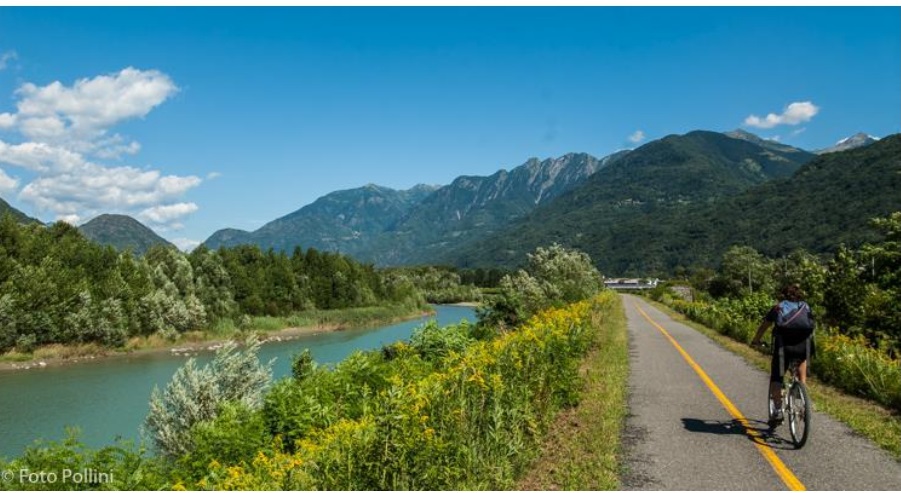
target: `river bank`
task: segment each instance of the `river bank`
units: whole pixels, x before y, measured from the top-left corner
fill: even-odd
[[[135,358],[143,356],[164,353],[188,357],[206,351],[214,351],[230,340],[242,340],[253,332],[264,342],[281,342],[317,334],[357,328],[369,325],[387,325],[432,315],[435,309],[419,307],[384,306],[326,310],[314,310],[289,317],[253,317],[245,330],[239,329],[232,323],[220,324],[205,331],[193,331],[180,334],[178,339],[171,340],[155,335],[131,338],[122,348],[113,348],[92,344],[78,344],[72,345],[54,344],[40,347],[31,353],[19,353],[14,350],[0,356],[0,372],[47,368],[115,358]]]

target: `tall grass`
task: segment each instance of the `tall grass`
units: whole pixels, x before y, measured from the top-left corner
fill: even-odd
[[[557,411],[578,401],[582,385],[578,367],[596,337],[597,323],[614,310],[617,296],[609,292],[593,300],[539,313],[523,327],[490,340],[471,340],[462,351],[444,350],[435,336],[415,337],[410,344],[398,343],[380,355],[358,355],[330,370],[318,370],[302,381],[283,383],[271,392],[265,412],[271,427],[293,422],[282,430],[296,430],[301,422],[303,429],[287,441],[238,464],[210,463],[209,472],[195,486],[218,489],[394,489],[509,489],[539,451],[542,437]],[[459,347],[460,328],[447,329],[449,347]],[[357,386],[350,396],[342,391],[352,380]],[[304,407],[287,405],[293,399],[306,403]]]

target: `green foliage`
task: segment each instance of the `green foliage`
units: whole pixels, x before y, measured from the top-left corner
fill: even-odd
[[[225,402],[221,406],[215,419],[197,422],[190,430],[190,440],[193,446],[191,451],[175,459],[174,468],[170,474],[175,480],[185,482],[197,481],[207,475],[211,463],[218,462],[231,464],[251,461],[258,452],[270,450],[272,439],[265,425],[262,414],[259,409],[254,409],[243,403]]]
[[[518,331],[507,333],[485,342],[466,338],[467,327],[421,328],[410,344],[398,343],[391,346],[392,358],[384,359],[383,352],[357,353],[332,369],[318,367],[302,379],[283,379],[268,392],[262,413],[270,435],[281,438],[263,446],[255,456],[232,462],[212,461],[207,475],[195,483],[199,487],[219,489],[351,489],[373,490],[424,489],[507,489],[535,455],[543,433],[559,408],[576,403],[582,384],[578,371],[580,361],[593,342],[598,327],[616,305],[616,295],[609,293],[592,301],[538,314]]]
[[[422,358],[428,360],[434,360],[446,357],[451,353],[462,353],[473,340],[471,336],[471,327],[465,322],[454,326],[440,327],[434,320],[415,330],[410,340],[410,347],[419,353]]]
[[[8,478],[5,474],[0,480],[0,490],[155,490],[164,488],[166,484],[164,468],[160,461],[147,455],[145,450],[127,442],[122,442],[95,450],[88,449],[79,441],[77,429],[68,429],[66,438],[58,442],[40,442],[28,447],[22,457],[5,463],[0,459],[0,471],[13,473]]]
[[[297,380],[303,380],[311,375],[316,368],[315,363],[309,350],[310,349],[304,349],[303,351],[295,356],[292,361],[292,376]]]
[[[482,296],[479,290],[472,284],[463,284],[461,275],[454,268],[446,267],[428,267],[408,267],[391,269],[392,273],[409,278],[414,287],[422,292],[427,302],[431,303],[444,304],[462,302],[473,302],[481,300]],[[471,276],[472,281],[476,280]]]
[[[777,288],[775,284],[773,262],[766,258],[751,247],[732,246],[723,256],[720,272],[713,282],[711,288],[711,293],[717,296],[739,296],[757,291],[771,294],[775,292]]]
[[[193,357],[177,371],[163,393],[156,387],[151,396],[149,413],[145,422],[145,427],[154,444],[164,457],[173,458],[191,453],[195,448],[193,429],[196,425],[216,419],[225,404],[230,403],[254,409],[260,405],[263,390],[271,381],[271,363],[262,366],[257,357],[260,341],[252,337],[247,340],[247,347],[242,351],[236,351],[237,347],[233,342],[226,343],[216,353],[214,360],[202,368],[197,368]]]
[[[356,352],[333,368],[315,365],[308,356],[299,358],[297,378],[282,379],[264,393],[259,392],[269,373],[256,359],[254,343],[244,353],[225,347],[207,367],[197,368],[191,360],[175,376],[163,395],[155,390],[147,427],[161,455],[149,458],[144,450],[121,444],[91,452],[73,436],[59,444],[32,446],[22,458],[0,465],[4,469],[46,471],[85,467],[112,474],[110,482],[64,486],[76,489],[364,489],[509,489],[537,452],[543,434],[559,408],[576,404],[582,384],[578,369],[582,358],[596,339],[597,330],[618,307],[616,295],[608,293],[592,300],[539,313],[519,329],[486,341],[471,339],[468,325],[440,329],[431,324],[418,330],[409,344],[401,342],[391,346],[393,357],[385,358],[384,351]],[[15,478],[3,488],[42,489],[61,486],[20,482]]]
[[[290,317],[300,312],[386,305],[418,306],[424,301],[416,286],[337,254],[297,249],[290,257],[282,253],[262,252],[256,246],[213,251],[200,247],[188,256],[171,247],[151,246],[142,258],[88,241],[77,229],[61,221],[48,227],[38,224],[20,225],[9,214],[0,220],[0,298],[0,353],[13,349],[21,339],[20,349],[31,349],[45,344],[92,343],[108,347],[122,347],[130,337],[160,335],[175,341],[184,332],[209,330],[218,333],[226,326],[219,321],[259,317]],[[250,324],[238,324],[248,330]]]
[[[498,326],[502,329],[518,325],[539,311],[550,306],[559,306],[590,297],[599,291],[603,285],[602,278],[587,254],[576,250],[567,249],[556,243],[548,247],[538,247],[534,253],[528,255],[528,270],[519,270],[514,274],[505,276],[500,282],[500,293],[489,302],[488,306],[479,312],[480,322],[483,326]]]

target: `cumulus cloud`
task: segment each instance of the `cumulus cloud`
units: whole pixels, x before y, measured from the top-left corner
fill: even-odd
[[[3,169],[0,169],[0,193],[7,194],[14,192],[17,190],[19,184],[19,180],[9,176]]]
[[[796,125],[809,121],[819,112],[820,108],[808,100],[803,102],[793,102],[786,107],[781,114],[770,113],[764,118],[752,114],[745,119],[745,125],[757,128],[766,129],[772,128],[778,125]]]
[[[138,218],[157,223],[170,223],[182,217],[197,211],[199,207],[194,203],[182,203],[160,206],[156,206],[145,209],[138,214]]]
[[[646,137],[645,133],[641,130],[637,130],[628,137],[628,140],[634,144],[637,144],[643,141]]]
[[[5,70],[8,66],[9,62],[18,58],[16,51],[11,50],[0,54],[0,70]]]
[[[22,168],[35,175],[20,191],[18,199],[32,204],[40,211],[53,213],[56,219],[74,223],[101,213],[121,213],[134,215],[171,228],[176,221],[197,210],[196,204],[179,201],[184,194],[201,183],[201,178],[194,176],[165,175],[159,171],[120,164],[112,166],[98,160],[116,160],[137,154],[141,149],[140,143],[109,131],[116,125],[130,119],[141,118],[179,90],[167,75],[155,70],[143,71],[129,67],[117,73],[79,80],[69,87],[58,81],[44,86],[26,83],[15,91],[17,113],[0,113],[0,129],[12,129],[20,134],[22,142],[11,143],[0,140],[0,162]],[[5,174],[7,180],[0,179],[0,187],[11,182]]]
[[[155,70],[144,71],[129,67],[117,73],[78,80],[70,88],[58,81],[42,86],[27,82],[14,92],[19,99],[14,124],[26,138],[37,141],[64,145],[80,152],[107,158],[135,149],[131,144],[122,145],[124,138],[116,134],[108,136],[109,128],[125,121],[144,117],[154,108],[176,93],[179,89],[166,74]]]

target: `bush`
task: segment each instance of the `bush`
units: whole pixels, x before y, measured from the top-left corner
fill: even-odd
[[[15,473],[9,477],[0,474],[0,490],[42,490],[46,489],[79,490],[151,490],[166,489],[165,471],[160,461],[147,456],[144,449],[135,447],[131,442],[122,442],[96,450],[91,450],[78,440],[78,429],[67,429],[66,438],[60,441],[42,441],[28,447],[22,457],[7,463],[0,460],[0,471],[11,471]],[[52,484],[43,483],[25,478],[23,482],[21,471],[56,475],[57,480]],[[87,470],[94,472],[80,478],[68,477],[64,475]]]
[[[230,341],[217,351],[214,360],[202,368],[197,368],[193,357],[177,371],[163,393],[154,387],[150,402],[150,411],[144,424],[157,448],[163,456],[172,459],[192,452],[195,446],[191,432],[195,425],[216,419],[223,405],[227,403],[239,404],[255,410],[260,404],[263,390],[271,380],[271,362],[266,365],[260,364],[257,355],[261,342],[253,337],[247,340],[247,348],[243,351],[236,351],[237,345]]]
[[[603,285],[601,275],[593,265],[589,256],[577,250],[568,250],[557,244],[547,247],[538,247],[534,253],[528,255],[528,268],[502,278],[500,284],[500,293],[483,309],[479,311],[480,324],[492,327],[499,326],[501,330],[519,325],[533,315],[548,307],[559,306],[589,298],[601,290]]]

